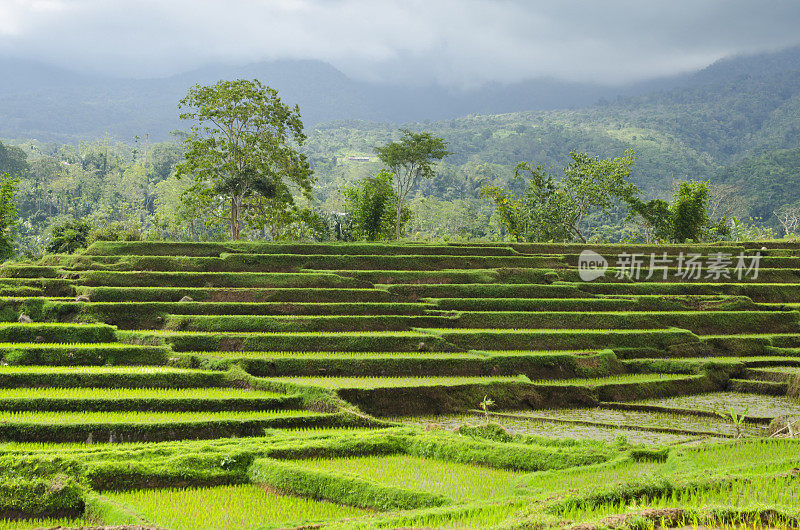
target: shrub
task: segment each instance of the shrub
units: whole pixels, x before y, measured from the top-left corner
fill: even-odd
[[[88,235],[88,244],[98,241],[140,241],[142,237],[140,228],[129,223],[119,222],[110,222],[97,227],[94,227]]]
[[[457,432],[462,435],[477,438],[483,438],[498,442],[511,442],[513,438],[504,427],[496,423],[489,423],[489,424],[477,426],[465,425],[460,426]]]
[[[383,169],[377,175],[368,177],[342,190],[342,194],[345,198],[348,219],[352,225],[355,238],[373,241],[380,240],[390,240],[396,238],[397,205],[398,197],[393,188],[392,184],[393,174]],[[400,215],[399,226],[401,231],[410,219],[411,213],[407,207],[403,206]]]
[[[89,223],[83,220],[72,218],[68,218],[57,222],[50,227],[51,237],[49,242],[46,247],[46,251],[50,253],[65,254],[71,254],[86,247],[89,234],[91,230]]]
[[[793,398],[797,401],[800,401],[800,374],[794,374],[790,376],[788,383],[788,396]]]
[[[0,187],[0,260],[4,260],[8,259],[14,255],[14,245],[19,217],[15,199],[15,193],[19,180],[15,178],[4,178]]]

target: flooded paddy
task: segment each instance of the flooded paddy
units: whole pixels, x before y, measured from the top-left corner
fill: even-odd
[[[671,409],[693,410],[707,412],[719,411],[724,413],[733,410],[740,414],[747,410],[747,416],[751,417],[772,418],[784,415],[800,415],[800,403],[785,396],[771,396],[731,392],[712,392],[712,393],[666,398],[650,399],[632,402],[632,404],[664,407]]]
[[[672,444],[693,445],[699,443],[720,442],[728,439],[716,436],[689,434],[681,434],[659,431],[649,431],[633,429],[612,425],[601,426],[558,422],[521,417],[503,417],[492,414],[491,421],[502,425],[509,433],[536,436],[553,439],[589,439],[613,443],[618,437],[624,436],[630,444]],[[455,430],[464,425],[478,426],[485,423],[484,417],[476,414],[449,415],[404,417],[395,419],[396,421],[429,429]]]
[[[729,422],[722,418],[699,416],[688,414],[678,414],[662,412],[650,412],[631,410],[617,410],[599,407],[592,408],[574,408],[522,411],[516,411],[509,413],[516,417],[524,417],[568,423],[600,425],[605,425],[634,430],[662,430],[669,433],[708,436],[734,436],[736,432],[735,427]],[[764,426],[749,424],[742,427],[745,435],[758,436],[763,435],[765,431]]]

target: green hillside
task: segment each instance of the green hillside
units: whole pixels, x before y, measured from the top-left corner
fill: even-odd
[[[562,169],[573,150],[603,157],[618,157],[628,149],[634,149],[637,158],[632,180],[643,189],[647,198],[670,199],[674,183],[681,179],[710,180],[713,185],[728,185],[727,191],[744,203],[734,214],[748,221],[748,217],[783,234],[772,212],[796,201],[797,143],[800,138],[800,48],[721,61],[659,91],[607,101],[579,109],[468,116],[446,120],[408,123],[409,128],[427,131],[446,140],[452,154],[437,166],[436,177],[419,183],[409,204],[414,215],[406,233],[415,239],[500,239],[501,231],[489,205],[478,197],[479,187],[488,182],[520,192],[512,170],[521,160]],[[153,237],[178,238],[218,237],[219,230],[205,227],[209,219],[194,219],[190,228],[176,216],[183,210],[179,197],[190,184],[170,176],[183,154],[177,142],[150,143],[144,129],[135,142],[93,139],[75,146],[20,139],[0,145],[0,170],[22,175],[19,192],[23,248],[32,253],[40,252],[48,237],[48,225],[65,217],[89,218],[94,224],[124,223]],[[323,213],[344,211],[343,186],[381,170],[374,148],[399,137],[397,124],[354,121],[307,125],[308,140],[302,148],[309,158],[316,178],[312,207]],[[623,211],[614,211],[596,225],[609,227],[606,239],[619,241]]]
[[[795,148],[800,137],[800,49],[791,49],[783,52],[721,61],[692,76],[680,86],[639,96],[620,98],[580,109],[469,116],[455,119],[411,124],[411,128],[430,131],[446,139],[453,151],[439,177],[421,186],[420,194],[453,200],[472,197],[481,179],[508,181],[514,165],[524,160],[556,167],[563,167],[571,150],[592,153],[604,157],[619,156],[628,148],[634,149],[637,156],[636,183],[652,194],[662,194],[671,188],[673,181],[684,178],[732,182],[740,185],[743,195],[759,193],[753,181],[716,175],[750,157],[771,150]],[[392,139],[397,127],[363,122],[338,122],[316,126],[310,131],[309,152],[316,162],[325,199],[343,181],[378,168],[375,164],[346,161],[349,155],[371,156],[374,147]],[[767,200],[756,209],[756,213],[770,212],[788,202],[777,194],[758,196]],[[794,166],[785,156],[773,157],[772,164],[780,167],[779,179]],[[792,186],[782,180],[777,186]]]
[[[800,198],[800,148],[769,151],[763,154],[746,158],[733,165],[721,170],[714,176],[713,181],[732,185],[742,190],[747,190],[747,201],[750,213],[754,217],[769,219],[773,216],[773,211],[783,205],[796,203]]]

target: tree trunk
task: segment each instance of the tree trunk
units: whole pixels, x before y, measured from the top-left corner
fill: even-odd
[[[396,212],[396,239],[399,240],[401,235],[401,222],[402,202],[398,196]]]
[[[573,226],[571,227],[574,233],[578,236],[581,241],[581,242],[586,243],[587,241],[586,239],[577,227]]]
[[[239,240],[240,236],[240,213],[239,204],[235,196],[231,198],[231,205],[230,220],[231,238],[234,240]]]

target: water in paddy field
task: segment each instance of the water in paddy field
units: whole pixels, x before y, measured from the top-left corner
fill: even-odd
[[[588,439],[607,442],[613,442],[623,435],[630,444],[697,444],[711,442],[722,442],[728,439],[711,435],[679,434],[666,432],[646,431],[618,427],[611,424],[603,426],[572,424],[521,418],[511,418],[491,416],[491,421],[502,426],[510,433],[556,439]],[[475,415],[455,415],[402,417],[393,419],[396,421],[429,429],[455,430],[463,425],[479,426],[485,423],[482,417]]]

